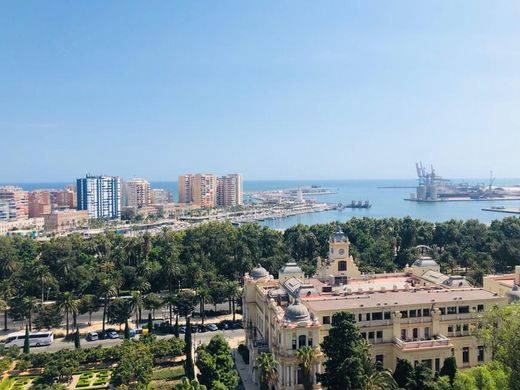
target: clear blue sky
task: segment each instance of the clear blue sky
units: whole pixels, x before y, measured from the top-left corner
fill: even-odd
[[[398,178],[415,177],[414,164],[417,160],[435,164],[439,173],[449,177],[485,177],[492,168],[498,177],[520,177],[520,3],[516,1],[272,1],[167,1],[4,1],[0,3],[0,182],[69,181],[88,172],[128,176],[139,175],[154,180],[175,180],[179,173],[202,171],[220,173],[241,172],[246,179],[309,179]]]

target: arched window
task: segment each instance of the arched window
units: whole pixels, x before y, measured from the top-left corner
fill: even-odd
[[[346,271],[347,269],[347,262],[345,261],[339,261],[338,264],[338,271]]]
[[[300,335],[298,338],[298,346],[299,348],[305,346],[306,346],[306,336],[304,335]]]

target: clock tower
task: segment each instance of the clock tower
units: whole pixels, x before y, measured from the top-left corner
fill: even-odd
[[[319,279],[336,285],[339,284],[347,284],[348,277],[361,275],[361,274],[352,256],[350,256],[349,251],[350,243],[346,235],[339,229],[329,237],[329,257],[326,261],[319,260],[317,275]]]

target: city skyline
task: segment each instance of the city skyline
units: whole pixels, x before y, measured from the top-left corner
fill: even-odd
[[[331,2],[325,8],[322,4],[266,3],[245,6],[239,3],[205,4],[158,2],[152,7],[140,3],[119,7],[113,4],[37,3],[3,5],[0,49],[4,55],[0,77],[0,134],[5,147],[0,155],[0,181],[16,183],[41,181],[62,182],[89,172],[145,177],[153,181],[169,181],[186,171],[240,172],[250,180],[414,178],[414,161],[432,162],[446,177],[481,178],[492,169],[497,177],[519,177],[518,166],[520,79],[517,70],[520,65],[518,3],[504,2],[491,7],[484,2],[474,2],[470,8],[461,3],[443,2],[429,4],[400,1],[380,4]]]

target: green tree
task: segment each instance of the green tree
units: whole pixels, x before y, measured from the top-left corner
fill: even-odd
[[[198,354],[196,363],[200,373],[198,377],[199,382],[209,388],[214,389],[222,386],[226,389],[235,389],[238,384],[238,374],[234,367],[234,363],[231,354],[231,349],[225,339],[222,336],[218,335],[213,337],[207,345],[201,345],[197,350]]]
[[[255,368],[260,370],[260,390],[269,390],[278,380],[278,361],[274,358],[273,354],[263,352],[258,356]]]
[[[107,309],[109,303],[112,298],[117,295],[118,289],[116,282],[112,279],[108,278],[105,278],[101,280],[98,291],[99,295],[103,301],[103,311],[102,328],[102,332],[105,333],[105,329]]]
[[[146,389],[152,378],[153,357],[150,351],[150,346],[146,343],[133,343],[127,342],[123,344],[122,350],[117,367],[113,371],[112,381],[114,385],[129,384],[133,383],[139,389]]]
[[[298,361],[302,371],[302,379],[304,390],[312,390],[313,386],[313,376],[312,369],[315,359],[315,350],[310,346],[302,346],[297,351],[297,355]]]
[[[193,350],[192,339],[192,332],[189,314],[186,318],[186,323],[185,340],[184,338],[185,344],[185,351],[186,358],[184,362],[184,369],[186,377],[191,380],[195,379],[194,365],[193,360],[193,355],[192,348]]]
[[[128,319],[132,314],[132,310],[131,306],[130,301],[124,299],[118,298],[114,298],[110,303],[107,310],[108,317],[110,323],[119,325],[127,323]]]
[[[140,320],[141,322],[141,317],[142,309],[144,305],[143,299],[141,293],[138,291],[134,291],[131,293],[131,297],[129,301],[130,303],[130,308],[132,313],[135,314],[136,323],[136,327],[139,328]]]
[[[26,314],[26,316],[28,320],[28,324],[30,331],[32,328],[32,324],[33,312],[35,308],[39,305],[39,303],[38,299],[33,296],[27,296],[23,298],[23,308]]]
[[[405,387],[409,390],[437,390],[435,385],[432,371],[428,368],[422,364],[420,364],[414,368],[413,376],[412,376]]]
[[[322,385],[325,389],[332,390],[339,390],[358,389],[365,388],[367,377],[364,366],[365,357],[368,353],[368,348],[365,341],[361,337],[359,330],[355,323],[355,319],[352,313],[338,312],[333,315],[332,320],[332,326],[324,340],[321,347],[327,358],[325,362],[325,372],[319,376]]]
[[[81,342],[79,329],[77,326],[74,336],[74,342],[76,350],[81,348]]]
[[[370,356],[367,355],[365,363],[365,372],[367,373],[367,377],[365,390],[398,390],[398,386],[392,375],[391,371],[384,368],[380,362],[376,362],[372,360]]]
[[[30,351],[30,341],[29,328],[30,327],[26,326],[24,339],[23,352],[24,354],[28,354]]]
[[[89,318],[88,325],[90,326],[92,323],[92,313],[98,310],[100,306],[99,300],[98,297],[92,294],[86,294],[81,297],[78,310],[79,310],[79,314],[84,314],[88,313],[89,314]]]
[[[414,369],[412,365],[408,360],[404,359],[398,359],[397,362],[396,367],[394,371],[393,376],[399,388],[405,388],[407,384],[412,378],[414,373]]]
[[[65,313],[66,323],[66,334],[69,335],[69,314],[72,314],[73,318],[73,326],[76,326],[76,318],[79,311],[79,300],[75,298],[72,292],[67,291],[62,294],[58,300],[57,304],[61,311]]]
[[[175,390],[207,390],[206,386],[202,385],[199,384],[196,380],[192,380],[190,381],[187,377],[183,377],[180,383],[175,384],[174,389]]]
[[[163,300],[160,295],[153,293],[148,293],[144,298],[144,306],[147,310],[151,310],[152,312],[153,317],[155,318],[155,310],[160,309],[163,305],[164,304]]]
[[[440,371],[439,374],[441,376],[445,376],[449,377],[450,384],[453,386],[453,385],[457,371],[457,366],[455,357],[447,357],[444,361],[443,366]]]
[[[34,323],[37,329],[45,328],[49,329],[55,327],[60,327],[63,317],[63,315],[59,307],[55,304],[50,304],[48,305],[44,305],[40,308],[38,316],[35,320]]]

